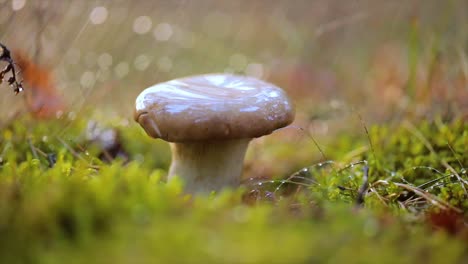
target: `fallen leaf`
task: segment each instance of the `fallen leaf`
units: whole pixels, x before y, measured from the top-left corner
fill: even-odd
[[[464,220],[463,214],[458,213],[452,210],[442,210],[435,212],[429,212],[427,215],[427,220],[429,224],[432,228],[438,229],[442,229],[450,234],[455,235],[468,232],[467,226],[465,225]]]
[[[50,69],[44,66],[37,65],[24,53],[20,51],[16,51],[14,54],[15,61],[21,70],[24,85],[26,88],[26,105],[30,113],[36,118],[44,119],[55,118],[57,114],[64,111],[66,107],[63,99],[57,90],[54,78]]]

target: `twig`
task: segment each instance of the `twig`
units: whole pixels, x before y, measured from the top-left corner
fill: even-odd
[[[370,194],[375,194],[380,201],[386,206],[388,206],[387,201],[386,203],[385,198],[382,197],[375,189],[371,187],[370,189],[369,187]]]
[[[34,158],[39,160],[39,157],[36,150],[35,146],[33,145],[31,140],[29,139],[27,140],[32,153],[34,157]]]
[[[86,159],[84,158],[72,148],[61,138],[57,136],[56,137],[57,139],[74,157],[81,160],[86,161]]]
[[[427,186],[434,183],[438,182],[446,178],[452,177],[455,175],[453,174],[448,174],[450,175],[446,175],[429,181],[422,184],[416,187],[422,189],[426,189],[429,188],[425,186]],[[430,185],[429,187],[431,187]]]
[[[33,144],[31,139],[27,139],[27,141],[33,155],[33,157],[39,161],[39,164],[42,169],[44,168],[43,164],[41,163],[38,155],[38,148],[36,148]],[[39,150],[39,153],[42,154],[43,154],[43,152]]]
[[[285,183],[295,184],[301,186],[309,187],[312,185],[310,184],[289,180],[271,180],[267,181],[259,182],[253,185],[262,185],[264,183],[280,183],[280,185],[287,184]],[[275,190],[276,193],[277,189],[277,187]]]
[[[465,168],[464,167],[464,166],[458,157],[457,153],[455,151],[449,142],[447,142],[447,145],[457,161],[461,169]]]
[[[361,115],[358,111],[355,111],[359,119],[359,120],[363,126],[364,129],[367,137],[372,154],[377,166],[377,168],[380,168],[380,164],[379,160],[378,160],[376,155],[374,146],[369,132],[367,126],[364,121]]]
[[[359,189],[358,190],[356,201],[357,206],[362,206],[364,203],[364,198],[369,187],[368,180],[369,165],[368,167],[367,163],[363,168],[363,182]]]
[[[409,185],[400,183],[396,183],[394,182],[395,185],[415,193],[415,194],[420,196],[428,201],[433,204],[444,210],[450,209],[455,211],[459,213],[460,213],[464,212],[462,210],[435,196],[420,189],[414,186]]]
[[[97,170],[101,169],[100,168],[99,166],[90,164],[88,160],[86,160],[81,154],[77,152],[61,138],[62,137],[56,136],[56,138],[75,158],[79,159],[88,163],[88,167]]]
[[[4,61],[8,63],[6,67],[1,71],[0,72],[0,83],[2,83],[6,74],[10,72],[12,76],[7,80],[8,84],[13,87],[15,94],[17,94],[23,91],[24,89],[22,85],[22,81],[18,82],[17,77],[17,71],[14,64],[15,64],[12,58],[11,59],[11,54],[9,50],[8,50],[6,46],[0,43],[0,61]]]
[[[44,157],[47,158],[47,153],[46,153],[40,149],[34,146],[34,149],[40,154]]]
[[[350,168],[354,167],[356,165],[363,164],[367,164],[367,160],[359,160],[361,161],[354,162],[349,164],[342,168],[337,171],[340,172],[341,172]]]
[[[274,193],[275,193],[280,190],[280,189],[284,184],[289,183],[304,183],[303,181],[305,180],[309,181],[309,187],[313,184],[319,184],[314,177],[311,172],[311,168],[317,167],[321,167],[325,165],[334,164],[334,162],[332,161],[327,161],[319,163],[318,163],[308,167],[303,168],[300,170],[287,177],[286,180],[281,180],[281,183],[275,189]],[[297,179],[302,181],[302,182],[298,182],[292,180]]]
[[[306,130],[302,127],[296,127],[300,130],[308,137],[312,140],[314,144],[317,148],[322,156],[322,157],[324,160],[328,160],[324,152],[321,148],[318,143],[315,139],[311,134],[310,132]]]

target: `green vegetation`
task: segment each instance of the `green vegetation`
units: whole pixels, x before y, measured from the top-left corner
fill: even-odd
[[[352,263],[468,263],[468,12],[468,0],[387,1],[278,0],[196,1],[0,1],[0,42],[10,49],[13,64],[1,48],[0,125],[0,263]],[[242,188],[204,196],[191,197],[182,193],[183,182],[164,180],[171,160],[168,143],[149,138],[132,119],[135,97],[148,86],[175,78],[211,72],[228,72],[255,76],[282,87],[296,104],[296,118],[293,125],[251,142],[246,156]],[[14,91],[24,85],[24,91],[15,96]],[[12,77],[13,65],[18,72],[17,79]]]
[[[321,262],[347,263],[461,263],[468,260],[467,252],[468,234],[463,222],[468,207],[465,188],[468,188],[466,170],[468,146],[468,126],[461,120],[445,123],[439,121],[414,124],[407,122],[397,126],[378,126],[370,128],[369,135],[373,147],[350,156],[353,149],[368,145],[368,138],[343,137],[335,143],[342,153],[334,155],[335,162],[323,162],[281,179],[247,183],[240,189],[207,196],[189,197],[181,193],[181,182],[164,183],[163,178],[169,162],[168,150],[165,144],[148,138],[138,127],[120,122],[109,123],[121,131],[120,142],[127,152],[129,163],[120,158],[109,163],[98,160],[100,148],[85,140],[86,121],[82,119],[37,122],[26,117],[4,126],[0,138],[0,262],[5,263],[159,263],[305,263]],[[362,207],[355,204],[363,178],[364,159],[369,167],[369,187]]]

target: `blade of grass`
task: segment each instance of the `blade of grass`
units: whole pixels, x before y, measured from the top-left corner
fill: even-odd
[[[432,204],[440,208],[445,210],[450,209],[455,211],[459,213],[460,213],[464,212],[462,210],[452,205],[436,196],[426,192],[425,191],[418,188],[417,187],[406,184],[400,183],[396,183],[394,182],[395,185],[402,188],[415,193],[416,195],[420,196],[428,201]]]

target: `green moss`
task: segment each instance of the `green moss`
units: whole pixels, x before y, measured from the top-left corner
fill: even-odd
[[[393,183],[405,183],[417,186],[447,175],[448,171],[441,162],[445,161],[466,180],[466,175],[459,166],[467,163],[467,126],[460,121],[448,124],[434,123],[423,123],[410,129],[406,126],[372,128],[370,134],[375,150],[375,158],[370,149],[354,159],[367,160],[370,167],[370,185],[375,189],[365,197],[365,208],[355,210],[354,205],[358,189],[362,183],[364,162],[347,165],[338,163],[311,166],[304,175],[315,181],[294,196],[277,193],[273,202],[260,200],[254,207],[242,202],[248,187],[209,196],[189,197],[181,193],[181,183],[176,181],[166,185],[163,181],[169,162],[168,146],[148,138],[135,126],[116,127],[122,132],[122,143],[128,153],[130,162],[117,160],[107,165],[97,158],[98,148],[79,148],[86,145],[83,135],[86,124],[84,120],[75,120],[63,131],[63,121],[35,123],[30,120],[19,120],[2,130],[0,141],[0,262],[5,263],[279,263],[312,263],[316,262],[339,263],[419,263],[429,261],[435,263],[461,263],[467,260],[466,241],[443,232],[433,232],[419,220],[410,220],[420,215],[409,210],[403,210],[398,204],[404,200],[402,189]],[[432,183],[440,185],[426,191],[467,212],[466,195],[460,182],[453,176]],[[357,145],[363,146],[365,139],[355,143],[343,142],[349,147],[341,152],[344,157]],[[52,166],[46,157],[32,151],[56,154],[57,160]],[[436,153],[427,152],[428,141]],[[378,180],[387,180],[388,185],[378,184]],[[417,137],[414,128],[421,134]],[[275,190],[277,184],[269,186]],[[385,207],[380,198],[385,199]]]

